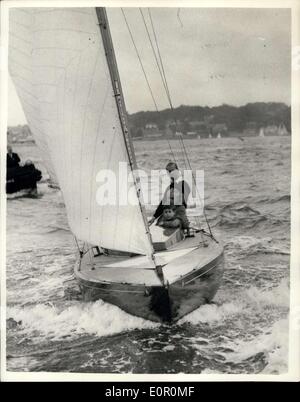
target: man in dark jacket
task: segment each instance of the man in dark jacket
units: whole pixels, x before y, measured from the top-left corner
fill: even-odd
[[[8,145],[7,148],[7,168],[14,168],[19,167],[20,159],[17,153],[15,153],[12,151],[12,147]]]
[[[169,162],[166,167],[166,169],[170,176],[171,182],[165,191],[164,195],[162,200],[156,209],[152,218],[150,219],[149,224],[151,224],[158,218],[162,215],[165,205],[172,205],[176,206],[176,211],[183,221],[183,228],[186,228],[190,225],[186,216],[186,211],[188,198],[190,194],[190,188],[187,182],[181,179],[177,164],[174,162]]]

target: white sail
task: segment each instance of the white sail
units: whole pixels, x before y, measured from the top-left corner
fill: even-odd
[[[98,172],[107,169],[116,174],[116,187],[118,188],[118,178],[119,162],[129,163],[121,127],[95,8],[10,8],[9,69],[31,130],[46,157],[47,168],[56,176],[64,197],[70,228],[77,238],[94,245],[99,245],[105,248],[150,255],[152,251],[152,245],[146,233],[145,225],[138,201],[133,205],[121,205],[117,196],[116,205],[99,205],[96,198],[100,184],[96,180]],[[133,198],[137,198],[135,190]]]
[[[282,136],[287,134],[287,130],[284,124],[283,123],[281,124],[280,125],[278,129],[278,135]]]

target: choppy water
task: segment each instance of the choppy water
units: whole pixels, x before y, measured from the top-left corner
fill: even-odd
[[[72,272],[76,251],[73,238],[67,227],[64,205],[59,191],[49,188],[44,181],[39,186],[40,198],[15,198],[7,201],[7,368],[12,371],[58,371],[112,373],[282,373],[287,371],[288,336],[289,275],[290,181],[290,137],[265,137],[265,138],[193,140],[187,142],[193,167],[205,170],[205,202],[207,213],[215,234],[226,243],[226,268],[223,283],[212,304],[203,306],[172,326],[155,324],[127,314],[116,307],[100,301],[89,303],[82,302]],[[137,158],[142,169],[161,168],[170,158],[166,142],[136,142]],[[45,173],[38,151],[33,144],[14,146],[23,158],[31,157]]]

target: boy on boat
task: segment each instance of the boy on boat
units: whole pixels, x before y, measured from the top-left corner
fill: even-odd
[[[190,192],[190,188],[187,182],[182,179],[180,172],[176,163],[174,162],[169,162],[166,167],[167,172],[170,176],[171,183],[170,184],[165,191],[164,195],[153,216],[149,222],[150,225],[163,214],[164,206],[168,206],[173,205],[176,211],[176,216],[181,220],[183,229],[189,229],[189,222],[186,213],[187,203]]]
[[[157,222],[157,225],[166,228],[182,228],[182,222],[181,218],[176,216],[176,211],[174,206],[164,206],[163,212]]]

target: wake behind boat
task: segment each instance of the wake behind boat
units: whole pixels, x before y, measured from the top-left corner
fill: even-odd
[[[180,227],[172,230],[156,226],[149,227],[144,206],[133,145],[129,131],[123,94],[106,13],[103,8],[30,8],[26,9],[11,9],[9,67],[29,125],[38,145],[42,151],[47,169],[54,183],[58,183],[63,194],[71,231],[83,246],[78,246],[80,259],[75,268],[75,274],[85,300],[103,299],[120,307],[129,313],[155,321],[176,321],[199,306],[212,300],[220,284],[223,270],[223,248],[211,233],[202,229],[183,231]],[[99,184],[102,172],[109,171],[115,179],[116,188],[120,188],[123,179],[119,174],[120,165],[128,167],[133,179],[128,190],[133,202],[124,204],[119,198],[115,203],[104,203],[99,201]],[[189,162],[182,139],[181,140],[187,164]]]

